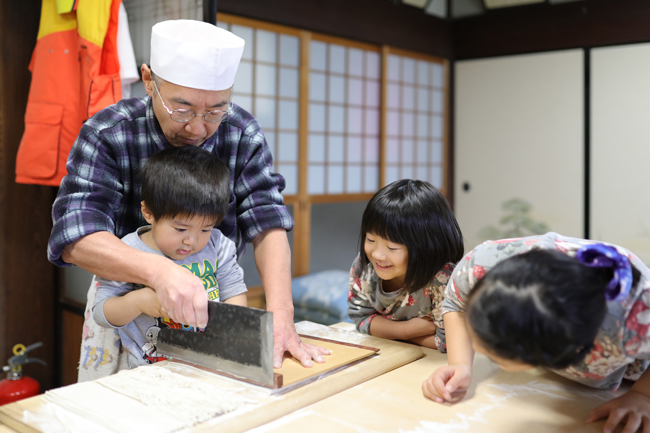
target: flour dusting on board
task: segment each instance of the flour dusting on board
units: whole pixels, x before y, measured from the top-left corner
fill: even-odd
[[[469,431],[470,432],[484,431],[483,429],[477,430],[481,425],[488,426],[488,422],[485,417],[491,411],[498,407],[504,402],[514,396],[514,393],[505,393],[507,394],[498,396],[490,394],[484,394],[490,401],[490,403],[479,403],[472,401],[465,401],[463,406],[456,406],[459,410],[452,419],[443,422],[427,421],[420,421],[420,426],[407,431],[400,428],[399,433],[452,433]],[[468,409],[463,412],[460,411],[463,409]]]
[[[262,399],[269,396],[270,391],[264,388],[257,387],[227,378],[207,373],[195,368],[180,364],[166,362],[129,370],[94,381],[48,391],[44,398],[48,405],[57,405],[56,411],[64,410],[82,417],[98,426],[102,426],[109,431],[142,433],[142,431],[171,432],[186,428],[224,414],[255,405]],[[79,432],[98,431],[97,429],[80,428],[62,431]]]
[[[316,413],[312,410],[304,409],[303,410],[297,411],[258,427],[251,429],[246,433],[263,433],[275,431],[295,421],[312,416]]]
[[[565,400],[575,402],[577,397],[584,398],[590,405],[594,405],[598,403],[604,403],[621,395],[626,392],[621,389],[615,391],[599,390],[579,385],[569,388],[561,382],[554,383],[533,381],[529,383],[516,385],[514,384],[489,384],[488,386],[505,392],[512,393],[520,397],[535,395],[544,395],[556,399]]]
[[[456,418],[446,422],[424,421],[420,421],[420,426],[412,430],[407,431],[400,429],[399,433],[446,433],[470,431],[477,431],[477,424],[482,424],[487,425],[484,415],[489,411],[495,407],[491,404],[479,404],[473,414],[457,413]]]
[[[311,322],[303,321],[295,324],[297,332],[300,334],[316,337],[325,338],[333,340],[361,345],[368,345],[372,346],[373,345],[368,343],[373,341],[373,337],[353,331],[349,331],[344,329],[339,329]]]
[[[548,396],[554,399],[567,400],[572,400],[576,397],[565,396],[558,393],[558,389],[549,388],[543,389],[538,382],[532,382],[524,385],[504,384],[488,384],[489,387],[495,388],[513,395],[516,395],[522,397],[532,394]]]
[[[54,404],[44,404],[38,412],[32,412],[27,410],[23,411],[23,417],[22,421],[26,424],[35,428],[40,431],[50,433],[63,433],[82,432],[105,433],[112,433],[112,431],[83,418]]]
[[[97,380],[100,384],[114,391],[134,399],[148,406],[153,406],[165,412],[174,413],[191,423],[195,424],[219,415],[230,412],[242,406],[246,403],[256,401],[238,393],[244,391],[243,387],[230,384],[218,384],[183,375],[154,365],[138,369],[138,374],[131,374],[127,377],[123,372]]]

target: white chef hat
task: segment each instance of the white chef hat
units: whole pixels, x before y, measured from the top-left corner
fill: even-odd
[[[244,40],[230,32],[208,23],[194,20],[168,20],[156,24],[152,27],[150,67],[153,72],[162,79],[181,86],[205,90],[224,90],[230,88],[234,83],[236,73],[244,48]]]

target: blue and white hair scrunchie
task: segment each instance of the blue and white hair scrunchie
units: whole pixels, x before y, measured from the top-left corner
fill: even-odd
[[[631,263],[627,257],[619,253],[614,247],[602,244],[593,244],[584,246],[577,251],[576,258],[582,263],[593,268],[612,268],[614,272],[614,276],[610,281],[605,292],[605,298],[609,301],[615,301],[619,302],[626,299],[631,289],[633,279]]]

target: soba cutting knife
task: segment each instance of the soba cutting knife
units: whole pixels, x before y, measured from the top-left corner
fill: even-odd
[[[274,387],[273,354],[273,318],[272,313],[264,310],[210,301],[208,305],[209,320],[204,332],[194,332],[170,328],[161,328],[158,334],[156,347],[158,355],[187,362],[222,372],[229,375],[259,383],[266,386]]]

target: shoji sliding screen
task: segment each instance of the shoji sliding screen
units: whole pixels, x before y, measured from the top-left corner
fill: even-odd
[[[393,50],[388,54],[386,112],[385,120],[386,128],[386,143],[385,184],[404,178],[412,178],[428,181],[441,190],[445,190],[445,172],[444,168],[446,135],[445,120],[446,112],[445,69],[444,60],[409,54],[399,54],[398,50]]]
[[[219,26],[231,31],[245,40],[245,49],[237,74],[233,92],[233,102],[250,112],[261,125],[273,157],[275,171],[281,173],[286,181],[285,196],[292,196],[298,194],[299,183],[298,176],[299,131],[300,64],[301,42],[298,31],[289,34],[220,21]]]
[[[234,87],[234,102],[251,112],[261,124],[274,157],[274,168],[286,178],[288,184],[284,194],[291,202],[299,195],[311,197],[313,202],[328,202],[367,199],[382,186],[401,178],[414,178],[429,181],[444,192],[446,188],[447,116],[447,64],[443,59],[388,47],[382,47],[221,14],[220,26],[235,33],[247,42]],[[305,166],[301,175],[301,157]]]
[[[383,47],[219,13],[219,25],[245,39],[246,45],[233,90],[233,101],[251,113],[259,122],[267,139],[274,161],[273,169],[286,178],[285,202],[292,206],[295,223],[293,249],[294,275],[308,273],[311,251],[311,205],[346,202],[366,202],[380,188],[397,179],[414,178],[429,181],[446,193],[447,101],[447,66],[445,60],[389,47]],[[341,248],[349,247],[331,235],[326,241]],[[330,248],[319,241],[319,249],[330,253]],[[350,249],[355,250],[356,240],[352,239]]]
[[[381,61],[378,48],[346,45],[328,40],[311,39],[310,48],[309,85],[308,195],[375,193],[379,186]]]

